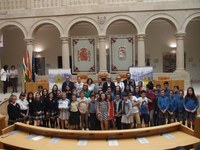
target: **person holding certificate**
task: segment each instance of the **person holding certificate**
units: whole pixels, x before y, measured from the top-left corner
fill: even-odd
[[[65,121],[68,127],[69,113],[69,107],[70,101],[71,100],[67,99],[67,96],[65,92],[62,93],[62,97],[58,102],[58,107],[60,111],[59,119],[61,124],[61,127],[59,128],[64,129],[65,127]]]

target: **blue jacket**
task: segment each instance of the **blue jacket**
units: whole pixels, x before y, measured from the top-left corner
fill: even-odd
[[[185,108],[184,107],[185,99],[184,98],[180,98],[180,96],[177,100],[177,112],[184,112]]]
[[[174,93],[173,97],[176,99],[180,98],[179,97],[179,93],[177,92],[178,93]]]
[[[169,98],[166,96],[162,96],[158,97],[158,106],[159,110],[166,110],[164,109],[168,110],[169,106]]]
[[[184,107],[185,109],[192,110],[196,109],[196,111],[199,107],[199,102],[197,97],[194,99],[187,97],[189,98],[185,98]]]
[[[169,106],[168,111],[173,112],[175,112],[177,108],[177,98],[176,100],[173,96],[172,98],[169,98]]]
[[[168,88],[164,90],[165,92],[165,96],[169,97],[170,89]]]

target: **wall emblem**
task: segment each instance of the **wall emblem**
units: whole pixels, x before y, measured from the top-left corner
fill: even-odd
[[[91,61],[91,52],[86,48],[81,48],[78,52],[77,50],[77,55],[78,61]]]

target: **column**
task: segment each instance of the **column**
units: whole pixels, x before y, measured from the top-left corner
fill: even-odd
[[[32,70],[32,60],[31,62],[32,58],[32,54],[34,50],[34,39],[32,38],[25,38],[26,45],[29,56],[30,60],[30,66]]]
[[[0,29],[0,54],[3,50],[3,42],[1,38],[2,38],[3,34]],[[0,68],[2,68],[1,63],[1,55],[0,58]]]
[[[144,42],[145,38],[145,34],[139,34],[137,35],[138,45],[138,66],[145,66],[145,40]]]
[[[99,69],[100,71],[98,72],[107,72],[107,61],[106,46],[106,36],[99,36]]]
[[[185,33],[177,33],[176,36],[176,41],[177,45],[176,50],[176,70],[184,70],[184,39]]]
[[[69,38],[67,37],[61,37],[62,45],[62,64],[63,68],[68,69],[70,68],[69,53]]]

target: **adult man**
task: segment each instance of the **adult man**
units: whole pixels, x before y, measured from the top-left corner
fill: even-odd
[[[103,89],[102,87],[103,92],[106,92],[108,87],[110,87],[113,92],[115,88],[115,86],[114,82],[111,81],[111,77],[109,74],[106,78],[106,82],[103,83]]]
[[[70,76],[68,75],[66,76],[66,80],[62,85],[62,92],[66,92],[67,91],[66,88],[67,84],[69,86],[71,90],[75,88],[74,84],[71,80],[70,82]]]

